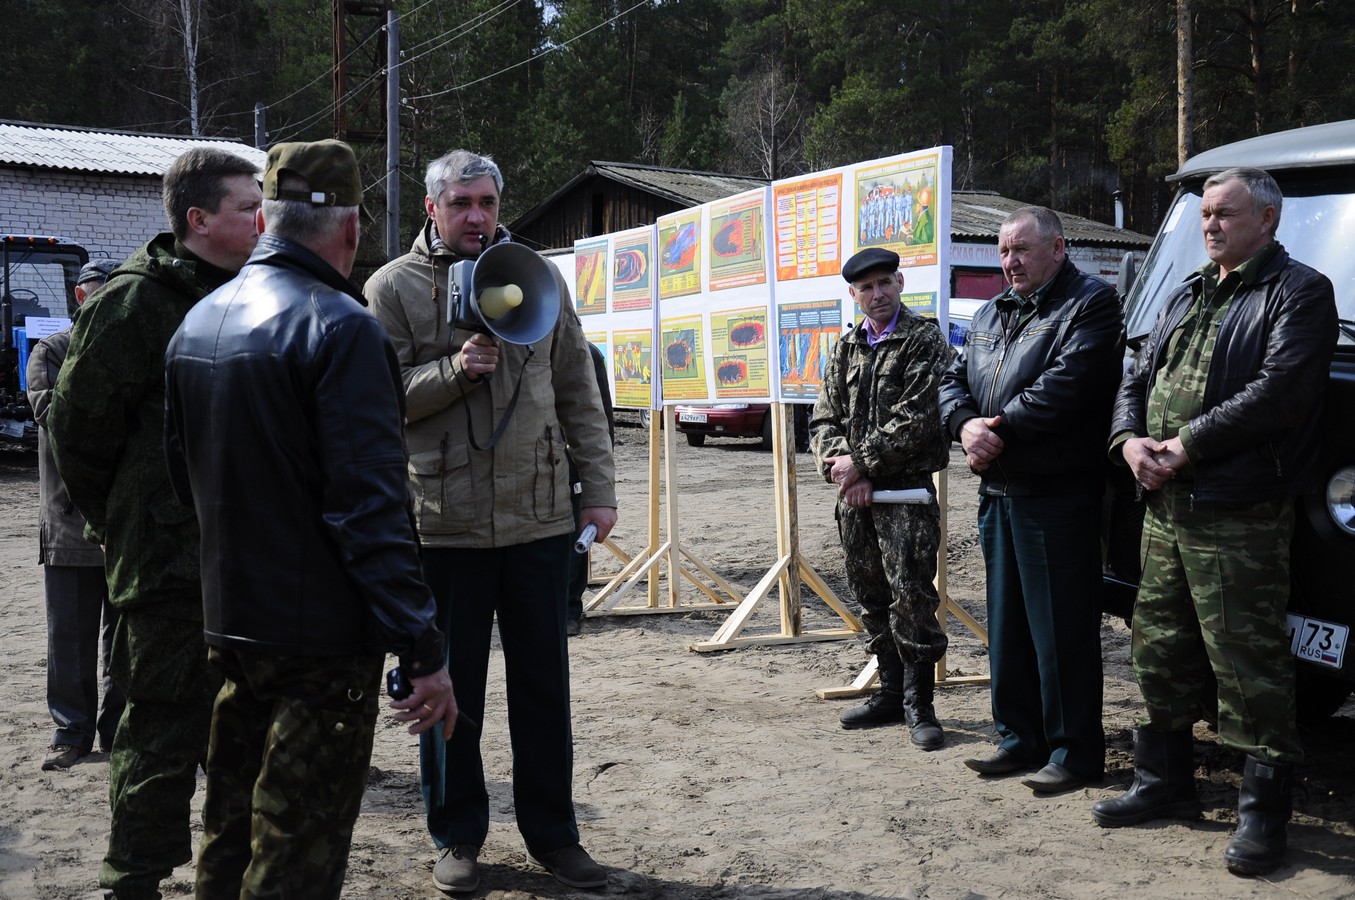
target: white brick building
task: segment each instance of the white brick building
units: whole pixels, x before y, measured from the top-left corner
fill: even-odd
[[[168,228],[161,202],[161,178],[175,157],[194,147],[210,145],[239,154],[263,168],[266,158],[265,152],[236,141],[201,138],[102,131],[0,120],[0,233],[49,235],[67,238],[84,246],[92,258],[124,259],[153,236]]]

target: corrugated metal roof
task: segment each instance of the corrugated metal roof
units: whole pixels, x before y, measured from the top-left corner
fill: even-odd
[[[1029,204],[989,192],[952,191],[951,224],[952,238],[996,238],[1003,220],[1012,212]],[[1067,242],[1074,245],[1113,246],[1146,250],[1151,244],[1151,237],[1064,212],[1056,211],[1062,221]]]
[[[764,179],[708,172],[657,167],[635,164],[595,161],[590,164],[599,174],[681,202],[697,205],[720,199],[768,184]]]
[[[195,147],[214,146],[241,156],[262,167],[266,162],[266,153],[241,142],[221,139],[92,130],[0,120],[0,165],[12,165],[82,172],[160,176],[179,155]]]

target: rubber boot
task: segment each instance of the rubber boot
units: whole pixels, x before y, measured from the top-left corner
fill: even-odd
[[[1227,868],[1234,874],[1246,876],[1262,875],[1271,872],[1281,863],[1287,848],[1286,828],[1292,809],[1293,765],[1267,762],[1249,756],[1246,760],[1239,798],[1239,825],[1224,852]]]
[[[844,729],[866,728],[903,722],[907,719],[903,703],[903,683],[906,669],[897,656],[877,655],[880,690],[860,705],[848,710],[841,715],[840,722]]]
[[[1128,791],[1119,797],[1096,802],[1092,808],[1093,817],[1101,827],[1123,827],[1161,818],[1198,819],[1202,811],[1194,780],[1193,739],[1189,731],[1163,732],[1140,728],[1135,731],[1134,753],[1135,759],[1135,777]]]
[[[906,663],[903,696],[903,704],[911,734],[911,744],[925,751],[935,751],[944,745],[944,732],[935,714],[933,704],[935,680],[935,668],[932,662]]]

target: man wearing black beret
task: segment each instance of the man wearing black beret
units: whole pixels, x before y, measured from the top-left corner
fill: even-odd
[[[852,256],[841,270],[864,317],[834,348],[810,424],[813,453],[826,480],[838,486],[837,522],[847,564],[848,584],[863,609],[863,621],[879,665],[880,692],[841,716],[842,727],[850,729],[907,722],[913,744],[926,751],[941,748],[945,737],[933,709],[934,664],[946,651],[947,639],[935,616],[940,602],[934,583],[940,534],[940,511],[934,495],[924,504],[873,504],[874,490],[933,489],[932,474],[948,465],[949,443],[937,414],[939,383],[954,353],[936,325],[901,306],[902,277],[896,252],[871,247]]]

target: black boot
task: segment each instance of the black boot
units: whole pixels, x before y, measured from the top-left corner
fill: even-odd
[[[1193,740],[1190,731],[1163,732],[1140,728],[1134,732],[1135,775],[1132,785],[1126,793],[1114,799],[1099,801],[1092,806],[1093,817],[1101,827],[1122,827],[1160,818],[1197,818],[1202,814],[1194,779]]]
[[[903,692],[903,705],[911,731],[911,743],[922,750],[931,751],[941,748],[944,743],[944,733],[934,711],[933,703],[935,679],[935,664],[927,662],[909,663],[905,667],[905,680]]]
[[[1249,756],[1246,760],[1239,798],[1239,825],[1225,851],[1225,860],[1228,869],[1235,874],[1247,876],[1261,875],[1271,872],[1281,863],[1286,850],[1286,826],[1292,811],[1293,766],[1289,764],[1267,763]]]
[[[860,705],[844,712],[839,719],[844,729],[866,728],[907,721],[903,701],[904,666],[897,656],[877,654],[880,690]]]

